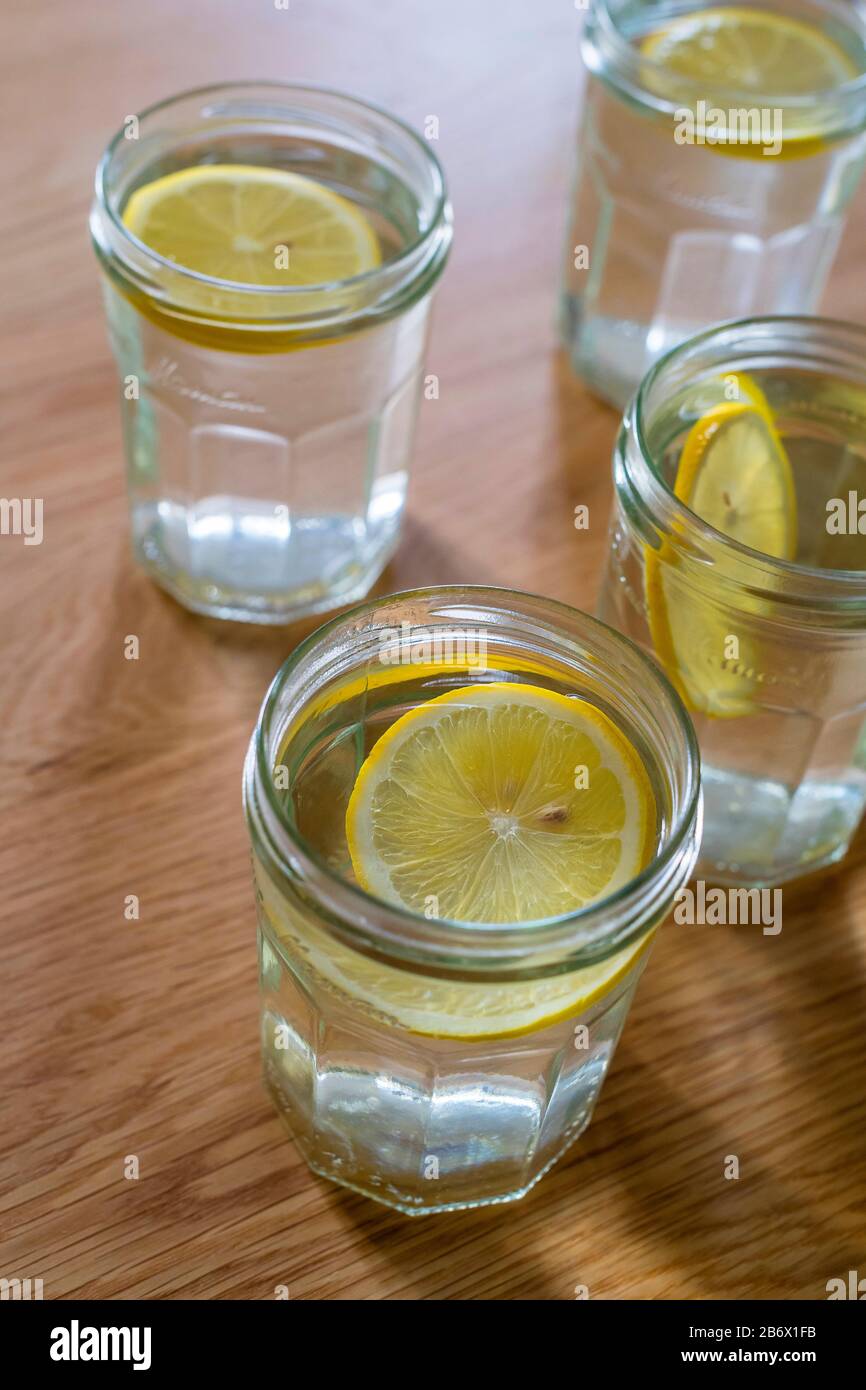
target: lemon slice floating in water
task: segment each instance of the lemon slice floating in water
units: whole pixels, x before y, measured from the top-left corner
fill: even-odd
[[[259,286],[317,286],[345,280],[377,267],[382,259],[378,239],[366,217],[355,205],[312,178],[289,171],[257,166],[219,164],[194,166],[171,173],[137,189],[128,200],[123,215],[124,225],[151,249],[182,267],[220,280]]]
[[[407,712],[378,740],[360,771],[346,813],[347,840],[355,874],[362,887],[381,899],[423,914],[434,903],[434,916],[465,922],[514,923],[572,912],[620,888],[648,862],[656,829],[654,799],[646,770],[632,745],[607,715],[589,702],[524,684],[495,682],[464,687],[428,701]]]
[[[365,956],[320,927],[308,913],[298,918],[260,863],[255,865],[261,907],[277,939],[285,942],[290,956],[300,957],[312,984],[337,998],[337,1008],[345,1008],[347,998],[359,1011],[376,1021],[414,1033],[446,1040],[475,1042],[520,1036],[580,1016],[601,1002],[624,980],[645,954],[655,934],[653,929],[606,959],[566,973],[529,981],[476,982],[439,978],[406,970]]]
[[[766,97],[804,95],[834,88],[858,76],[856,66],[846,52],[818,26],[766,10],[748,7],[706,7],[673,19],[645,37],[640,47],[645,56],[686,77]]]
[[[421,913],[435,900],[435,916],[456,920],[512,923],[574,911],[624,885],[647,865],[655,847],[657,810],[648,774],[630,741],[604,713],[589,702],[520,683],[493,682],[456,689],[409,710],[378,740],[360,771],[346,812],[347,839],[356,876],[363,887],[389,902]],[[610,993],[638,962],[653,936],[652,930],[604,960],[563,974],[530,981],[471,982],[423,975],[365,956],[305,915],[297,916],[259,863],[256,871],[262,906],[278,936],[288,940],[322,988],[350,998],[361,1011],[413,1032],[446,1039],[476,1041],[521,1035],[582,1014]]]
[[[641,53],[664,72],[647,72],[647,84],[660,95],[676,100],[676,74],[691,84],[705,84],[708,96],[714,91],[734,91],[755,96],[757,104],[769,109],[789,99],[833,90],[859,77],[859,70],[847,52],[818,26],[754,7],[708,7],[677,17],[647,35],[640,44]],[[789,108],[784,117],[784,145],[779,157],[793,158],[817,152],[823,143],[810,112]],[[748,157],[763,157],[764,145],[753,138],[709,145],[724,153]]]
[[[682,449],[674,486],[675,495],[711,527],[745,546],[771,557],[792,560],[797,551],[797,502],[791,466],[764,395],[745,375],[739,377],[739,399],[714,405],[693,426]],[[712,574],[698,587],[681,570],[675,548],[666,541],[660,551],[648,550],[646,560],[646,588],[650,629],[656,653],[689,708],[712,717],[738,717],[752,710],[755,684],[761,663],[758,647],[749,632],[735,632],[737,616],[720,596],[717,604],[712,596]],[[743,593],[739,604],[745,615],[760,614],[761,600]],[[736,637],[740,653],[735,660],[727,656],[730,637]]]

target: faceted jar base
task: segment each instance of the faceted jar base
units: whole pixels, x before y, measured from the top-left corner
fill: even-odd
[[[827,868],[845,857],[863,812],[863,777],[858,772],[837,780],[807,779],[793,790],[779,781],[739,775],[704,764],[705,826],[697,872],[715,883],[735,886],[772,887]]]
[[[570,1135],[542,1169],[522,1187],[512,1191],[494,1192],[489,1195],[476,1195],[469,1199],[418,1204],[413,1194],[386,1186],[378,1186],[375,1175],[370,1175],[365,1186],[362,1181],[354,1181],[344,1173],[331,1167],[326,1167],[305,1154],[309,1168],[318,1176],[334,1182],[352,1191],[408,1216],[416,1217],[502,1204],[522,1199],[575,1143],[589,1124],[592,1113],[588,1113],[579,1129]],[[297,1140],[288,1117],[283,1113],[282,1118],[290,1137]],[[278,1096],[267,1086],[272,1099],[279,1109]],[[299,1143],[302,1153],[304,1147]]]
[[[349,1000],[323,988],[312,997],[268,943],[262,939],[263,991],[262,1037],[265,1089],[314,1172],[410,1216],[514,1200],[523,1196],[582,1133],[589,1122],[648,952],[613,991],[582,1015],[516,1037],[474,1041],[429,1037],[411,1033],[361,1011]]]
[[[137,559],[153,581],[191,612],[220,619],[265,625],[280,626],[362,600],[372,588],[397,548],[399,536],[395,535],[387,546],[348,561],[349,545],[345,544],[339,573],[326,582],[321,573],[306,579],[301,574],[292,586],[260,591],[241,585],[236,588],[209,578],[197,578],[174,565],[152,535],[136,546]]]

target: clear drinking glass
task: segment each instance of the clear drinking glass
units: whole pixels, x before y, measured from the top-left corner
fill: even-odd
[[[693,867],[700,830],[699,771],[693,732],[680,701],[658,668],[619,634],[561,604],[504,589],[446,588],[414,591],[364,605],[320,629],[282,666],[265,700],[248,755],[244,785],[258,902],[262,1043],[266,1086],[312,1170],[411,1215],[521,1197],[580,1134],[591,1115],[647,954],[649,941]],[[647,768],[656,802],[655,854],[648,866],[615,894],[571,915],[515,925],[460,924],[402,910],[366,894],[352,877],[345,827],[346,806],[359,769],[373,743],[406,711],[443,692],[482,681],[519,681],[591,701],[628,735]],[[512,1035],[495,1022],[479,1032],[475,1010],[482,997],[485,1016],[510,1014],[515,997],[559,987],[572,996],[601,968],[606,982],[582,1010]]]
[[[278,624],[364,596],[396,545],[402,515],[422,376],[432,292],[443,267],[451,240],[451,216],[441,169],[428,143],[392,116],[337,92],[271,83],[214,86],[173,98],[127,120],[99,163],[90,228],[102,267],[110,335],[119,370],[132,529],[137,557],[154,579],[190,609],[223,617]],[[361,208],[379,241],[382,265],[343,281],[319,286],[246,285],[204,277],[154,253],[123,226],[123,210],[134,190],[156,178],[198,164],[260,165],[310,176]]]
[[[708,878],[731,883],[777,884],[843,857],[866,806],[866,503],[858,514],[857,499],[866,499],[866,330],[841,323],[792,316],[723,325],[682,345],[651,369],[626,415],[614,456],[615,497],[608,565],[599,607],[599,615],[654,653],[689,705],[701,747],[705,818],[701,865]],[[795,563],[771,558],[722,535],[675,498],[672,485],[683,439],[694,422],[723,398],[734,375],[746,374],[765,396],[792,467],[798,534]]]
[[[840,239],[846,209],[860,177],[866,153],[866,11],[860,6],[821,0],[755,0],[749,7],[813,25],[845,53],[858,76],[830,91],[813,91],[786,98],[712,86],[671,71],[639,51],[642,39],[675,16],[726,8],[714,0],[712,4],[592,0],[583,35],[582,52],[588,74],[569,212],[561,307],[561,332],[575,371],[602,395],[623,409],[651,362],[684,339],[717,322],[755,315],[813,313],[817,307]],[[718,120],[740,143],[713,144]]]

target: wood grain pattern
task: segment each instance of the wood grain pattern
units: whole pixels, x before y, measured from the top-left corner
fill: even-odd
[[[862,836],[843,870],[786,893],[784,933],[773,939],[746,928],[666,929],[656,947],[591,1129],[572,1154],[520,1205],[412,1222],[310,1176],[259,1087],[253,902],[239,789],[243,751],[268,679],[304,631],[250,632],[192,618],[149,584],[129,560],[116,390],[85,222],[93,167],[106,139],[128,113],[175,90],[238,76],[318,81],[369,96],[417,125],[436,113],[456,211],[456,247],[439,296],[429,368],[440,376],[440,400],[424,403],[406,538],[380,590],[451,580],[527,587],[592,610],[605,542],[610,454],[618,419],[570,378],[555,347],[554,300],[579,84],[575,9],[564,0],[379,0],[291,0],[290,9],[224,0],[80,0],[73,6],[3,0],[0,87],[5,113],[2,286],[3,494],[45,497],[45,540],[39,547],[0,537],[2,968],[0,1274],[44,1278],[46,1298],[271,1298],[281,1282],[299,1299],[569,1299],[580,1282],[599,1298],[824,1298],[826,1279],[866,1265],[866,1033],[866,849]],[[827,302],[840,316],[866,317],[862,249],[866,203],[860,194]],[[584,536],[571,526],[574,504],[588,502],[593,524]],[[141,921],[124,921],[124,895],[140,895]],[[123,660],[123,636],[140,636],[141,660]],[[140,1156],[140,1181],[123,1180],[126,1154]],[[723,1180],[727,1154],[740,1156],[741,1180]]]

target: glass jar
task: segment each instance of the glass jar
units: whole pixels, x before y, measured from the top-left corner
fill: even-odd
[[[593,619],[552,601],[505,590],[456,587],[409,592],[366,604],[318,630],[283,665],[265,699],[246,762],[244,792],[257,890],[264,1073],[269,1092],[312,1170],[411,1215],[522,1197],[587,1126],[655,932],[695,864],[700,822],[699,768],[693,731],[680,701],[660,671],[635,646]],[[348,799],[367,750],[407,710],[444,692],[484,681],[518,681],[589,701],[613,720],[637,749],[652,784],[657,817],[654,857],[644,870],[613,895],[567,916],[511,925],[463,924],[403,910],[366,894],[352,879],[344,826]]]
[[[840,240],[847,208],[860,178],[866,153],[866,15],[862,8],[829,0],[764,0],[751,7],[788,23],[806,23],[847,56],[854,77],[830,91],[804,92],[785,98],[714,86],[669,70],[640,49],[645,37],[679,16],[724,12],[715,0],[694,0],[686,7],[663,0],[592,0],[581,43],[587,79],[568,217],[561,306],[562,336],[574,368],[595,390],[622,410],[652,362],[679,342],[720,321],[757,315],[811,313],[817,308]]]
[[[353,98],[326,90],[270,83],[213,86],[173,98],[126,120],[98,167],[90,229],[102,269],[110,336],[119,374],[132,529],[137,558],[156,581],[190,609],[220,617],[281,624],[364,596],[396,546],[402,517],[424,364],[432,292],[443,268],[451,241],[451,216],[441,168],[428,143],[395,118]],[[291,171],[317,180],[361,209],[382,249],[381,265],[344,281],[315,286],[238,284],[191,272],[151,250],[124,226],[123,211],[134,190],[175,170],[224,163]]]
[[[625,418],[614,455],[615,496],[608,563],[598,611],[601,616],[653,653],[683,696],[693,717],[701,746],[705,815],[701,870],[719,883],[773,885],[836,861],[845,854],[866,803],[866,504],[862,532],[835,533],[836,501],[849,514],[851,491],[866,497],[866,330],[825,320],[791,317],[722,325],[680,346],[650,370]],[[744,374],[764,393],[787,451],[798,496],[798,553],[813,563],[795,563],[760,554],[712,528],[674,495],[670,447]]]

